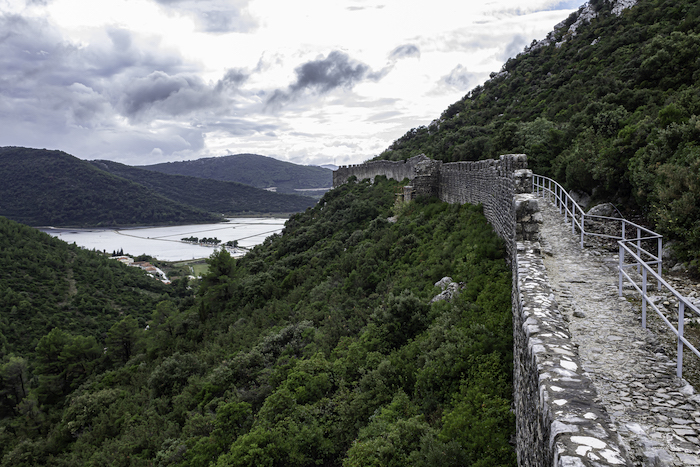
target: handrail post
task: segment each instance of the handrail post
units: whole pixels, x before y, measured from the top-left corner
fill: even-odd
[[[641,258],[641,230],[638,226],[637,229],[637,240],[636,244],[637,250],[637,256]],[[640,273],[641,271],[641,262],[638,262],[637,267],[637,272]]]
[[[568,196],[564,198],[564,211],[565,223],[568,222]]]
[[[580,244],[582,249],[584,248],[584,244],[585,224],[585,214],[582,209],[581,216],[581,237]]]
[[[618,267],[619,277],[618,284],[619,292],[619,296],[622,297],[623,295],[623,270],[625,250],[621,242],[619,244],[619,263]]]
[[[642,274],[643,279],[642,282],[642,327],[646,329],[646,323],[647,301],[647,270],[648,269],[644,268]]]
[[[684,329],[684,309],[685,303],[681,300],[679,300],[678,325],[678,340],[677,363],[677,377],[682,379],[683,353],[683,344],[682,340]]]
[[[622,225],[621,230],[622,241],[624,242],[626,239],[626,233],[625,231],[626,223],[624,218],[620,220]]]
[[[558,205],[560,210],[560,214],[562,213],[563,203],[562,205],[563,198],[562,187],[558,186],[557,185],[558,197]]]
[[[657,251],[658,257],[657,270],[659,278],[657,281],[657,290],[661,292],[661,287],[662,287],[660,278],[662,274],[662,257],[663,253],[662,238],[660,235],[657,239]]]

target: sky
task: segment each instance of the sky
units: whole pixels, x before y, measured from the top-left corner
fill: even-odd
[[[61,150],[85,160],[108,159],[134,166],[250,152],[300,164],[354,164],[373,158],[409,129],[428,124],[450,106],[535,40],[540,40],[581,5],[584,0],[434,0],[428,1],[402,0],[0,0],[0,146],[20,146]]]

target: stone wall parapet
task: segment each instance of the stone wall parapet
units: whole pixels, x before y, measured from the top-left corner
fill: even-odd
[[[561,467],[629,465],[610,417],[606,410],[597,402],[598,396],[592,382],[582,367],[576,346],[572,343],[568,328],[558,308],[546,272],[538,242],[523,241],[517,243],[513,271],[514,394],[518,464],[522,466],[554,466]]]

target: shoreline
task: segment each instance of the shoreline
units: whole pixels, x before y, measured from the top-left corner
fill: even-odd
[[[78,226],[37,226],[25,224],[38,230],[50,230],[54,231],[67,230],[73,230],[89,232],[89,231],[130,230],[167,227],[174,227],[190,225],[202,225],[213,224],[213,222],[207,222],[195,223],[189,222],[187,223],[179,223],[173,224],[169,223],[155,224],[133,224],[106,226],[95,225],[95,226],[86,225]],[[292,213],[260,213],[258,214],[250,213],[238,215],[224,215],[222,220],[217,223],[224,224],[231,221],[228,219],[243,218],[288,219],[297,212]]]

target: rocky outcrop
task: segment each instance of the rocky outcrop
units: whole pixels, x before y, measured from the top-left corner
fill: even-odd
[[[442,292],[431,299],[429,303],[433,304],[432,303],[445,300],[446,301],[450,301],[457,296],[463,287],[463,285],[453,281],[451,277],[447,276],[434,284],[436,287],[440,287],[442,290]]]

